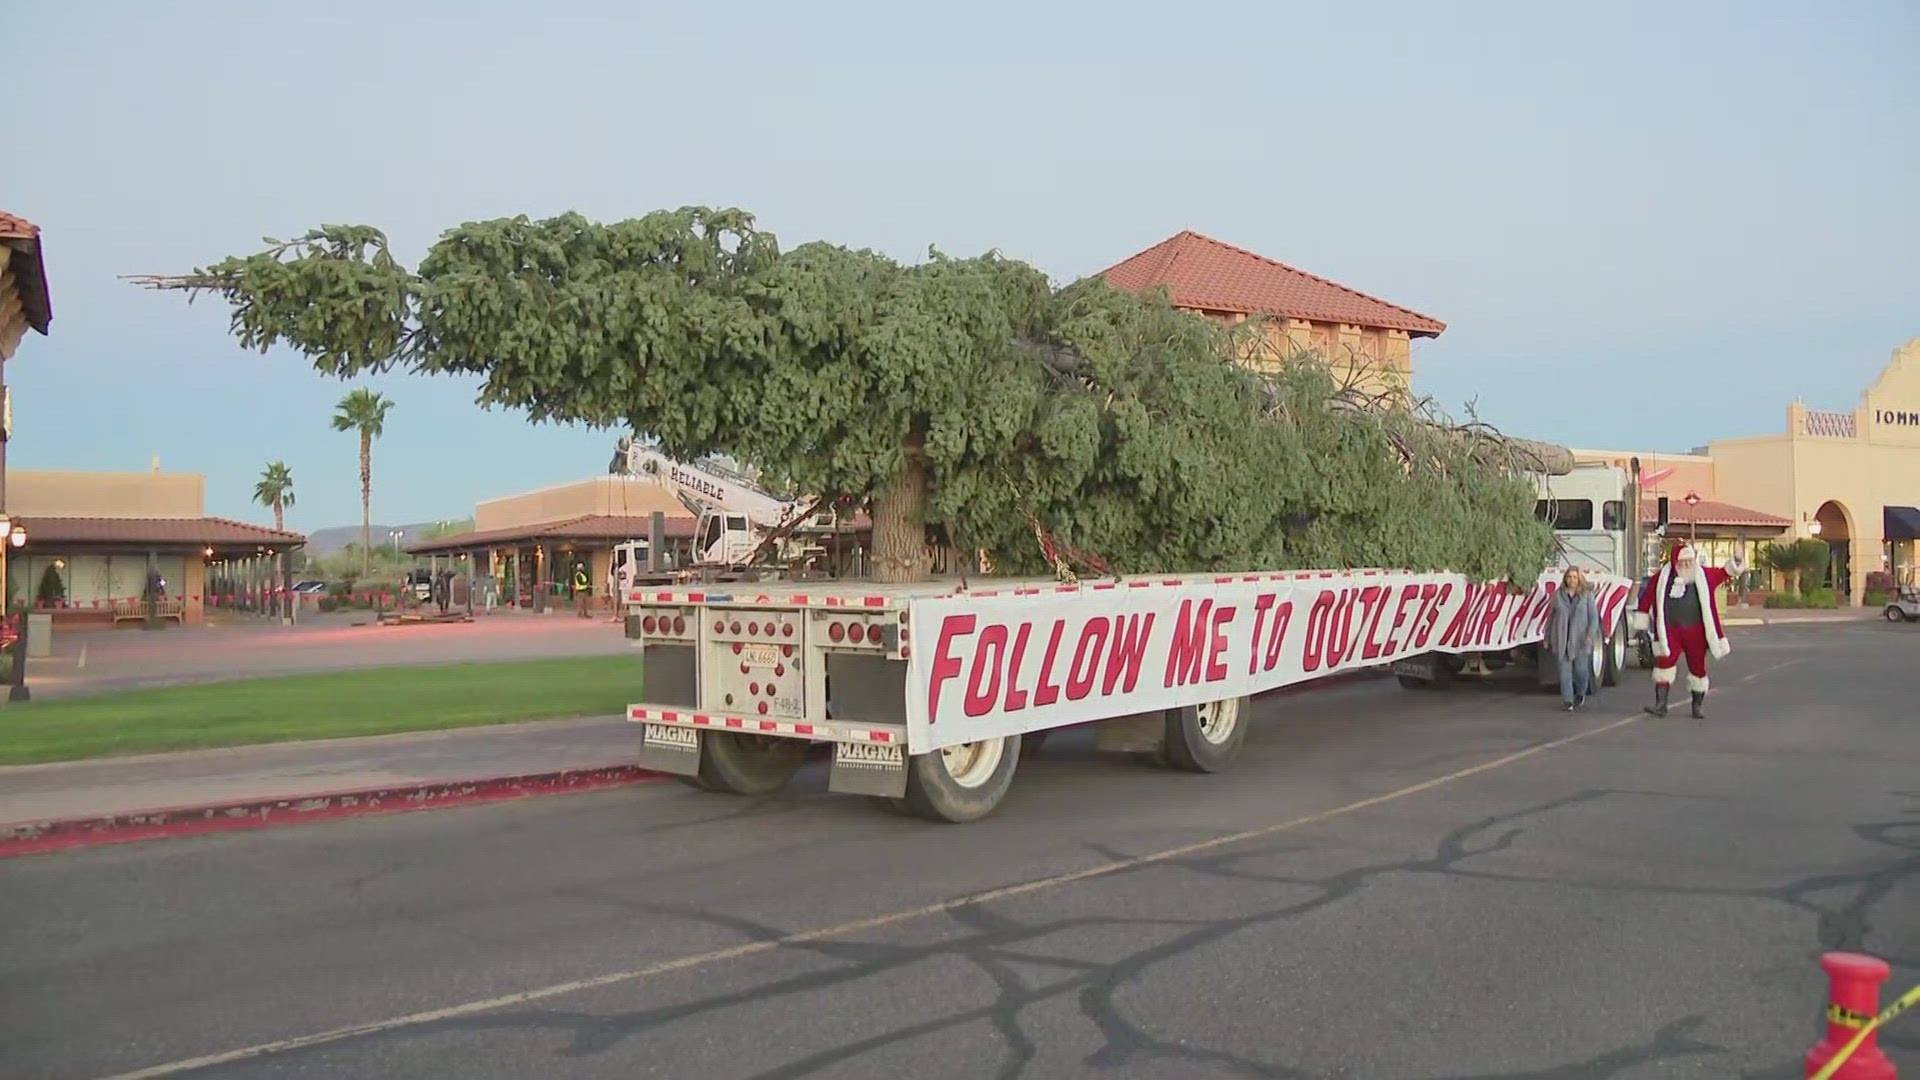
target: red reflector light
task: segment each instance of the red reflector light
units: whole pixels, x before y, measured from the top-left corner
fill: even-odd
[[[860,642],[863,638],[865,630],[864,626],[856,623],[850,626],[848,632],[849,640],[853,642]]]
[[[847,632],[843,624],[835,622],[829,624],[828,632],[829,636],[832,641],[838,642],[844,639]]]
[[[793,624],[789,623],[781,625],[781,632],[783,636],[792,637],[794,632]]]
[[[737,655],[743,653],[743,644],[737,642],[732,645],[732,651]]]
[[[647,633],[655,633],[659,621],[653,616],[646,616],[642,622],[642,628]]]
[[[774,671],[775,676],[783,676],[787,673],[784,664],[776,664]]]
[[[742,626],[737,620],[731,624],[730,630],[734,634],[740,634],[742,631]]]
[[[767,702],[763,701],[758,703],[757,710],[761,715],[766,715],[769,711],[769,707]]]
[[[791,657],[794,651],[794,646],[790,645],[784,645],[782,648],[782,656]]]
[[[676,617],[673,621],[673,632],[676,634],[684,634],[686,630],[686,620],[682,617]]]
[[[725,633],[725,623],[721,621],[717,621],[714,625],[714,633]]]
[[[758,636],[759,632],[759,624],[756,622],[750,622],[747,626],[747,633],[751,636]]]

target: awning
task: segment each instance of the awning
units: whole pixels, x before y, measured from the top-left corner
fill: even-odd
[[[1883,511],[1883,538],[1889,540],[1920,539],[1920,508],[1909,506],[1884,506]]]

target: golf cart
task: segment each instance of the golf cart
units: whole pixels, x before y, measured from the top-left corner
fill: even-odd
[[[1907,582],[1898,586],[1894,596],[1889,602],[1884,610],[1885,617],[1889,622],[1896,623],[1920,621],[1920,582],[1910,573]]]

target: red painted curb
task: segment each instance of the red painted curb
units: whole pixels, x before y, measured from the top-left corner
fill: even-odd
[[[630,764],[499,777],[490,777],[171,808],[95,817],[47,821],[7,827],[0,835],[0,858],[82,847],[232,830],[304,823],[372,813],[387,813],[465,805],[547,794],[583,791],[662,779],[666,776]]]

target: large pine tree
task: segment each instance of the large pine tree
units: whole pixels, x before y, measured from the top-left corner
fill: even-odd
[[[927,524],[962,551],[985,549],[1002,571],[1046,569],[1049,549],[1122,572],[1358,565],[1455,570],[1479,577],[1532,580],[1551,547],[1551,533],[1532,517],[1533,490],[1494,442],[1427,422],[1393,399],[1351,408],[1322,365],[1296,357],[1277,375],[1258,375],[1237,363],[1259,325],[1228,327],[1090,279],[1056,291],[1035,267],[993,255],[903,265],[876,253],[811,242],[786,252],[743,211],[689,208],[603,225],[576,215],[471,222],[445,232],[414,271],[391,257],[383,233],[364,226],[318,228],[300,239],[148,285],[218,292],[232,304],[232,331],[249,348],[287,344],[341,378],[396,368],[480,377],[480,403],[520,408],[536,419],[619,427],[655,435],[674,457],[725,452],[803,490],[860,499],[875,519],[876,572],[885,580],[913,580],[925,572]]]

